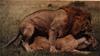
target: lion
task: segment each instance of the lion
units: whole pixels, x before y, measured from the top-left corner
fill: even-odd
[[[91,47],[89,48],[93,47],[93,49],[96,45],[96,41],[97,40],[93,39],[92,35],[91,37],[87,39],[87,37],[85,36],[78,39],[74,39],[76,38],[72,35],[70,34],[64,37],[60,38],[58,38],[55,42],[54,40],[54,45],[56,48],[57,49],[56,52],[67,52],[80,53],[85,53],[80,51],[83,51],[81,50],[85,51],[83,49],[86,49],[84,48]],[[50,46],[50,43],[48,39],[46,39],[46,37],[41,36],[37,36],[33,42],[34,43],[30,44],[30,47],[34,53],[34,51],[43,50],[49,50]],[[55,50],[52,50],[52,52],[55,52]],[[92,46],[90,46],[90,45],[91,45]]]
[[[32,44],[30,44],[30,48],[31,48],[33,52],[39,50],[49,50],[50,46],[50,42],[49,42],[47,38],[46,40],[46,37],[41,36],[37,36]]]
[[[60,8],[64,10],[67,12],[69,13],[67,14],[69,14],[71,19],[70,19],[72,22],[73,23],[71,27],[70,25],[70,33],[74,35],[76,35],[81,31],[88,31],[88,32],[92,31],[92,27],[91,29],[92,25],[91,27],[91,21],[92,17],[91,19],[91,14],[87,11],[80,8],[81,7],[71,6],[65,6]]]
[[[58,38],[55,42],[55,47],[60,50],[62,51],[60,52],[73,52],[73,51],[77,49],[75,48],[77,48],[79,44],[83,43],[83,42],[87,40],[85,38],[77,39],[77,40],[74,38],[75,37],[70,34],[68,35],[63,38]],[[81,41],[80,42],[80,40],[81,40]]]
[[[79,50],[88,50],[88,51],[96,49],[96,48],[98,44],[97,40],[93,37],[95,36],[90,35],[92,36],[87,35],[83,37],[87,38],[86,39],[86,42],[84,42],[80,44],[79,45],[77,48]]]
[[[78,39],[75,39],[75,37],[73,35],[70,34],[62,38],[59,38],[55,41],[55,46],[57,50],[59,50],[60,52],[72,52],[72,53],[89,53],[89,52],[86,52],[84,51],[86,48],[95,48],[97,44],[96,39],[95,40],[93,36],[88,37],[88,36],[84,36]],[[86,51],[88,51],[87,49]],[[83,51],[83,52],[82,52]]]
[[[57,49],[57,53],[59,49],[61,52],[66,51],[68,51],[69,52],[74,50],[78,45],[78,41],[71,35],[68,35],[63,38],[58,38],[55,42],[54,40],[54,45]],[[34,51],[43,50],[49,50],[50,46],[50,43],[48,39],[46,39],[46,37],[41,36],[37,36],[33,42],[34,43],[30,44],[30,47],[34,53]],[[86,40],[83,39],[83,40],[79,42],[82,42]],[[54,51],[56,50],[51,50]],[[73,45],[73,43],[74,43],[74,44]]]
[[[6,45],[4,46],[8,46],[9,45],[14,41],[21,35],[22,37],[23,43],[22,41],[23,46],[27,52],[30,52],[31,50],[30,46],[29,48],[30,43],[30,39],[34,38],[35,36],[33,35],[45,35],[45,36],[49,35],[49,37],[48,37],[51,42],[53,42],[51,40],[55,39],[58,34],[58,32],[62,32],[62,29],[64,31],[68,20],[68,16],[67,16],[65,11],[62,9],[58,9],[60,10],[40,10],[33,13],[25,17],[25,19],[23,20],[19,26],[19,31],[17,36]],[[55,27],[57,30],[53,30],[54,26]],[[62,27],[63,28],[60,27],[61,25]],[[53,25],[57,25],[55,26]]]
[[[40,35],[49,36],[47,37],[49,40],[51,45],[50,50],[51,52],[53,48],[54,49],[55,49],[56,52],[55,46],[54,48],[54,44],[53,44],[56,39],[67,35],[67,34],[71,34],[75,36],[77,36],[78,33],[83,32],[83,33],[87,31],[89,28],[87,25],[89,25],[89,24],[91,20],[90,21],[91,17],[88,12],[87,14],[87,12],[80,9],[81,8],[68,6],[67,7],[63,7],[56,10],[50,10],[46,9],[42,10],[39,10],[31,14],[30,14],[24,18],[20,25],[19,24],[19,28],[18,35],[9,42],[4,46],[8,46],[9,45],[17,39],[21,34],[22,38],[23,41],[22,42],[23,46],[27,52],[30,52],[31,50],[32,49],[28,46],[31,44],[31,40],[35,40],[34,39],[35,36],[33,35]],[[83,26],[84,24],[84,28]]]

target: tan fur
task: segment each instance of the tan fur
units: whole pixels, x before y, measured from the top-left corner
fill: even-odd
[[[60,38],[55,41],[55,45],[58,50],[59,48],[62,52],[66,51],[64,52],[70,52],[74,50],[78,45],[78,41],[71,35],[67,35],[69,36],[65,36],[64,38]]]
[[[50,44],[48,40],[44,37],[40,36],[39,36],[37,37],[36,37],[34,42],[30,45],[30,48],[34,51],[41,50],[45,49],[43,50],[48,50],[50,48]]]
[[[88,40],[87,37],[82,37],[78,39],[74,39],[76,38],[70,34],[66,36],[62,38],[58,38],[55,42],[54,40],[54,46],[56,47],[57,51],[58,53],[58,51],[63,52],[76,52],[80,50],[81,49],[83,49],[89,47],[89,45],[92,45],[90,46],[94,48],[96,45],[96,41],[97,40],[93,39],[92,35]],[[34,42],[30,45],[30,48],[34,51],[41,50],[45,49],[43,50],[49,50],[50,46],[50,43],[48,39],[46,39],[46,37],[39,36],[37,37],[36,37]],[[56,51],[54,49],[53,48],[52,52]]]
[[[96,39],[92,36],[88,36],[90,37],[85,37],[86,39],[87,40],[80,44],[79,45],[77,48],[78,49],[84,49],[88,47],[90,48],[94,48],[92,49],[96,48],[97,44],[98,44]]]

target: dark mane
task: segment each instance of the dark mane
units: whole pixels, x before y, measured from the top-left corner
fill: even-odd
[[[78,19],[80,20],[83,19],[90,21],[88,23],[92,24],[91,23],[91,18],[92,20],[90,12],[85,8],[85,4],[82,2],[84,5],[83,5],[79,2],[73,2],[69,4],[70,5],[60,7],[59,9],[61,9],[65,10],[67,14],[69,19],[67,27],[68,26],[69,27],[69,31],[65,32],[68,33],[70,33],[71,28],[72,30],[73,22],[77,16],[82,17]],[[80,4],[81,4],[81,5],[80,6]],[[86,27],[87,27],[87,26],[86,25]]]
[[[88,20],[91,21],[92,17],[91,19],[91,15],[90,12],[89,12],[87,7],[86,6],[85,2],[75,1],[76,2],[72,2],[66,6],[63,6],[58,9],[64,9],[70,16],[70,14],[76,16],[85,15]]]

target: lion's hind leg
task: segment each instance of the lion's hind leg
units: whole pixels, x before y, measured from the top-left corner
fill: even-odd
[[[29,42],[31,41],[29,41],[32,36],[34,33],[35,29],[33,25],[31,24],[29,24],[25,26],[22,32],[23,38],[23,40],[22,44],[26,51],[28,52],[32,51],[30,47],[29,46]]]

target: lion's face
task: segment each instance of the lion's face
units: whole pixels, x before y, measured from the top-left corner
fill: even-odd
[[[70,26],[67,27],[73,26],[71,28],[70,31],[73,35],[77,35],[80,31],[87,31],[87,32],[90,32],[92,29],[91,29],[91,14],[87,11],[84,9],[75,6],[65,6],[65,7],[61,7],[61,9],[65,10],[70,19],[72,18],[72,23],[70,24]],[[70,21],[71,22],[71,21]]]

